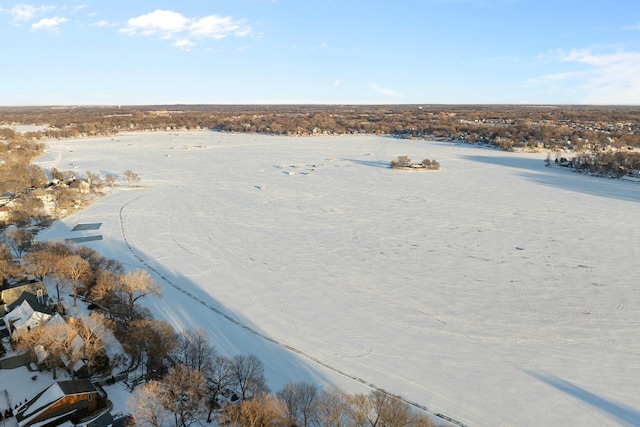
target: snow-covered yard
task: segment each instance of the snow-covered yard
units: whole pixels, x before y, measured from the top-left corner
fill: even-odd
[[[304,380],[320,384],[334,383],[350,392],[365,392],[370,384],[472,426],[605,425],[640,425],[640,340],[640,290],[638,286],[640,235],[640,187],[633,183],[593,178],[543,166],[544,155],[509,153],[474,146],[362,136],[291,138],[210,132],[122,134],[112,138],[52,142],[37,164],[46,168],[70,169],[69,164],[101,174],[133,170],[142,178],[141,187],[117,191],[40,234],[38,239],[86,238],[84,244],[121,261],[129,268],[146,267],[164,287],[164,298],[144,301],[157,318],[169,320],[177,328],[205,328],[219,351],[229,355],[256,353],[263,361],[271,388],[278,391],[286,382]],[[437,172],[395,171],[386,166],[397,155],[437,159],[443,169]],[[76,224],[99,224],[99,229],[71,231]]]

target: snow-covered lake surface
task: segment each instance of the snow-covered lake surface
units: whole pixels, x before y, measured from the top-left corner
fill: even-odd
[[[145,302],[157,318],[169,320],[176,328],[204,328],[220,351],[229,355],[256,353],[264,363],[271,388],[275,391],[289,381],[307,380],[321,385],[334,383],[351,392],[367,392],[362,383],[371,384],[471,426],[593,426],[640,425],[640,186],[634,183],[588,177],[544,166],[544,155],[509,153],[480,147],[369,136],[291,138],[205,132],[135,133],[108,138],[50,142],[47,154],[37,160],[41,167],[120,174],[130,168],[142,178],[141,188],[115,192],[40,234],[39,239],[103,236],[85,244],[131,268],[147,267],[164,287],[164,298]],[[440,172],[390,170],[386,164],[399,155],[439,160]],[[76,224],[102,223],[99,229],[71,232]]]
[[[0,128],[8,128],[12,129],[16,132],[20,133],[33,132],[43,131],[49,127],[48,125],[0,125]]]

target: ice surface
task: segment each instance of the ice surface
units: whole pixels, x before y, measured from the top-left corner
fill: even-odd
[[[45,168],[70,169],[70,163],[91,172],[119,174],[130,168],[140,176],[142,188],[118,190],[40,234],[40,240],[94,235],[96,231],[70,232],[76,224],[102,223],[99,241],[86,241],[86,245],[125,263],[127,268],[147,267],[164,287],[164,298],[144,300],[157,318],[169,320],[177,328],[205,328],[218,349],[227,355],[256,353],[264,363],[272,390],[278,390],[285,382],[303,380],[321,384],[335,383],[348,391],[361,391],[369,383],[472,426],[607,425],[640,425],[640,339],[640,296],[638,259],[640,244],[640,188],[637,184],[585,176],[544,166],[544,154],[509,153],[475,146],[369,136],[290,138],[211,132],[121,134],[117,137],[53,142],[38,163]],[[385,165],[399,155],[437,160],[443,168],[439,172],[390,170]]]

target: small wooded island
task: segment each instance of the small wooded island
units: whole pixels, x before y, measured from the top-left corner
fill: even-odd
[[[423,159],[420,163],[412,163],[410,157],[406,156],[399,156],[390,162],[391,168],[398,169],[415,169],[436,170],[440,170],[440,165],[435,159],[433,160],[427,158]]]

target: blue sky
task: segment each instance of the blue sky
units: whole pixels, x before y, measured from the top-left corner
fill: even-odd
[[[0,1],[0,105],[107,105],[188,103],[193,104],[300,103],[353,104],[515,103],[556,104],[640,104],[640,0],[214,0],[150,1],[46,0],[42,2]]]

